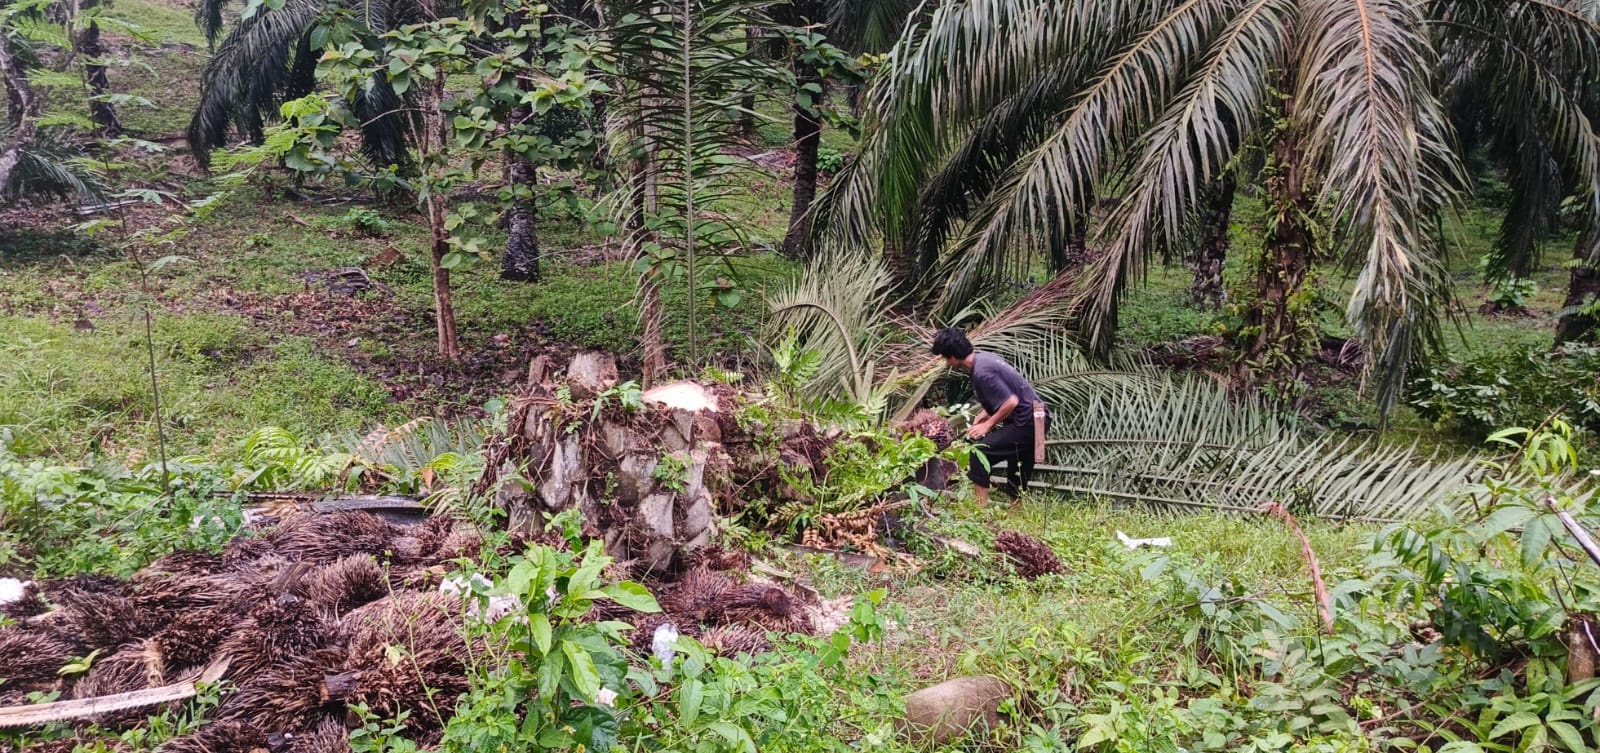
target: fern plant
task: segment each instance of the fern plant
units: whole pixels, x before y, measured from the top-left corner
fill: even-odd
[[[345,488],[359,480],[363,467],[358,457],[352,453],[333,451],[315,446],[289,431],[279,427],[264,427],[250,433],[242,442],[242,463],[231,480],[234,488],[277,491],[324,490],[332,487]]]

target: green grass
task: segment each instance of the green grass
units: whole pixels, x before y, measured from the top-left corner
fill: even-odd
[[[279,425],[309,436],[362,429],[378,420],[396,418],[384,389],[319,351],[314,343],[300,337],[273,342],[244,318],[214,313],[161,314],[154,321],[156,364],[170,453],[230,456],[236,440],[261,425]],[[154,459],[156,431],[155,410],[141,320],[132,308],[99,319],[90,333],[35,318],[0,316],[0,431],[9,433],[18,451],[70,460],[100,453],[134,464]]]
[[[404,386],[397,404],[382,381],[437,362],[433,349],[431,276],[426,256],[426,231],[407,206],[372,206],[387,226],[376,233],[362,232],[346,218],[352,205],[328,206],[270,200],[266,191],[247,190],[231,198],[176,249],[184,259],[153,276],[159,373],[174,452],[230,452],[232,441],[260,425],[279,425],[309,436],[477,405],[464,388]],[[96,452],[143,459],[154,452],[154,411],[142,352],[138,264],[115,251],[117,231],[95,243],[65,232],[0,232],[0,340],[17,353],[0,365],[0,426],[8,426],[36,453],[73,459]],[[496,262],[469,263],[452,273],[459,329],[468,360],[506,341],[515,346],[607,349],[638,358],[637,275],[626,261],[578,262],[568,249],[600,242],[591,224],[554,216],[540,223],[548,251],[543,283],[502,282]],[[747,358],[766,311],[762,292],[794,275],[795,265],[768,254],[707,264],[704,283],[725,277],[737,285],[742,298],[731,310],[713,305],[708,296],[698,300],[698,332],[702,361],[729,365]],[[318,289],[307,273],[343,267],[362,267],[382,289],[351,303],[367,312],[345,320],[336,302],[305,295]],[[675,358],[688,357],[687,291],[681,279],[664,288],[665,333]],[[503,242],[499,230],[485,226],[487,248]],[[93,333],[73,330],[80,318],[93,324]]]
[[[1309,598],[1310,580],[1300,544],[1280,522],[1209,515],[1164,515],[1036,495],[1014,509],[977,510],[961,503],[945,516],[953,534],[981,545],[997,530],[1021,530],[1050,544],[1065,565],[1066,574],[1028,582],[1001,575],[995,562],[948,556],[944,564],[935,556],[924,571],[908,576],[876,574],[823,557],[791,555],[786,566],[806,572],[825,597],[847,596],[878,588],[888,589],[886,605],[904,610],[904,624],[861,667],[912,689],[963,674],[992,673],[1004,678],[1019,678],[1047,652],[1067,647],[1034,642],[1065,640],[1064,630],[1084,640],[1111,644],[1137,642],[1149,653],[1182,652],[1181,636],[1151,632],[1146,623],[1164,605],[1140,572],[1158,553],[1188,567],[1213,566],[1241,589],[1273,593],[1277,607],[1310,623],[1315,621],[1314,604]],[[1303,522],[1325,574],[1357,565],[1365,555],[1370,528]],[[1129,551],[1116,539],[1118,529],[1135,538],[1171,537],[1170,549]]]

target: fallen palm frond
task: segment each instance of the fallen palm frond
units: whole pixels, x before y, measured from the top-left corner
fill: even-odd
[[[1231,400],[1222,386],[1176,377],[1153,389],[1107,391],[1082,413],[1059,415],[1050,440],[1049,464],[1039,468],[1049,476],[1040,484],[1051,489],[1170,510],[1207,509],[1253,514],[1262,505],[1279,501],[1297,513],[1344,520],[1392,520],[1418,515],[1457,500],[1481,469],[1477,459],[1426,457],[1412,449],[1350,439],[1310,438],[1279,420],[1264,406]]]

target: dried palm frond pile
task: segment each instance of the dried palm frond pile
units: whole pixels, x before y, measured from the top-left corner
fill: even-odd
[[[30,692],[60,692],[63,698],[83,699],[154,688],[178,682],[211,663],[225,659],[230,687],[201,731],[170,743],[165,750],[248,750],[267,747],[267,739],[336,738],[342,750],[344,736],[322,734],[345,723],[345,701],[364,703],[391,718],[406,710],[412,733],[424,741],[442,731],[444,721],[433,699],[440,691],[452,698],[467,687],[469,646],[460,627],[464,606],[456,598],[433,592],[447,560],[478,551],[481,543],[471,528],[442,517],[411,527],[396,526],[365,512],[296,516],[258,537],[237,539],[220,555],[182,551],[159,559],[126,581],[90,575],[43,583],[6,610],[18,623],[0,630],[0,705],[24,705]],[[108,728],[133,727],[162,709],[155,707],[120,711],[89,720]],[[344,673],[354,677],[346,698],[329,698],[323,686],[324,678]],[[63,666],[93,654],[88,670],[72,677],[58,674]]]
[[[256,537],[236,539],[220,554],[180,552],[161,558],[125,581],[92,575],[40,583],[5,607],[14,624],[0,629],[0,706],[27,705],[30,692],[59,693],[62,700],[94,698],[173,685],[226,660],[226,690],[198,732],[168,742],[162,751],[345,751],[350,706],[363,705],[382,718],[405,718],[408,737],[424,745],[438,741],[458,696],[469,688],[473,659],[487,653],[464,629],[469,607],[441,584],[458,557],[476,558],[484,544],[471,526],[440,517],[414,526],[397,526],[365,512],[299,515]],[[677,582],[659,585],[665,613],[641,616],[614,607],[606,619],[628,619],[636,625],[634,646],[647,653],[655,627],[668,623],[725,655],[767,649],[767,632],[810,632],[810,619],[798,598],[775,586],[747,582],[737,574],[750,566],[746,555],[707,549]],[[164,709],[161,705],[103,714],[77,723],[80,735],[88,732],[87,721],[112,730],[136,726]],[[25,750],[71,750],[66,741],[50,741]],[[63,675],[60,670],[90,656],[87,671]]]
[[[649,653],[656,630],[670,624],[678,634],[694,638],[709,650],[726,657],[769,650],[769,634],[815,633],[813,611],[820,606],[814,593],[797,594],[749,574],[749,555],[710,546],[695,553],[689,568],[675,582],[651,584],[663,611],[655,614],[641,614],[612,603],[598,604],[590,616],[597,620],[624,620],[635,627],[628,636],[636,653]]]

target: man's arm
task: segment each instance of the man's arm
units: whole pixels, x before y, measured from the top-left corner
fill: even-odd
[[[994,414],[986,419],[981,419],[968,430],[967,436],[972,439],[977,439],[989,433],[1012,413],[1020,403],[1019,398],[1014,394],[999,406]]]

